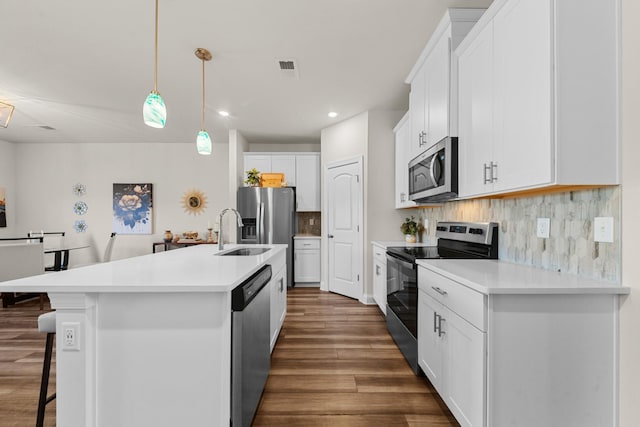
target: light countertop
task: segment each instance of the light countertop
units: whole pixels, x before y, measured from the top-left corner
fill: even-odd
[[[308,234],[296,234],[294,237],[294,239],[321,239],[321,236]]]
[[[244,245],[226,244],[223,252],[238,247],[258,246],[273,248],[257,256],[214,256],[218,252],[217,245],[200,245],[104,263],[4,282],[0,282],[0,291],[25,292],[169,292],[226,292],[230,291],[275,256],[286,250],[287,245]]]
[[[412,243],[408,243],[403,240],[397,241],[371,241],[371,244],[379,247],[386,250],[386,248],[391,247],[414,247],[434,246],[435,244],[428,241],[422,242]]]
[[[417,264],[461,284],[484,294],[628,294],[631,289],[612,282],[596,280],[565,273],[556,272],[539,268],[497,260],[426,259],[417,261]]]

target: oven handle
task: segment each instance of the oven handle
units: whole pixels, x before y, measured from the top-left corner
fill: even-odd
[[[415,263],[412,263],[395,256],[387,252],[387,261],[398,263],[406,267],[407,268],[414,270],[416,267]]]

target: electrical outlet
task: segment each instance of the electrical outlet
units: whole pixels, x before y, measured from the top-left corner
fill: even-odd
[[[80,323],[75,322],[63,322],[62,325],[63,334],[63,338],[62,349],[66,351],[80,351],[79,338]]]
[[[613,242],[613,229],[614,225],[613,221],[613,217],[594,217],[594,242]]]
[[[537,237],[542,238],[549,238],[550,234],[550,219],[548,218],[538,218],[537,221],[537,229],[536,231]]]

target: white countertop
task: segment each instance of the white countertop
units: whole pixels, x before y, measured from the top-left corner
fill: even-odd
[[[269,247],[273,249],[257,256],[214,256],[218,252],[217,245],[200,245],[104,263],[4,282],[0,282],[0,291],[25,292],[203,292],[227,292],[231,290],[276,255],[285,250],[288,245],[244,245],[226,244],[223,252],[239,247]]]
[[[371,241],[371,244],[382,248],[386,250],[387,247],[414,247],[412,246],[419,247],[432,246],[436,245],[428,241],[424,242],[412,243],[408,243],[403,240],[397,241]]]
[[[459,283],[484,294],[628,294],[631,290],[616,283],[591,279],[565,273],[556,272],[530,266],[516,264],[498,260],[468,260],[446,259],[432,259],[430,260],[418,260],[417,264],[451,279]]]
[[[316,235],[304,234],[296,234],[298,235],[294,235],[294,239],[321,239],[321,236]]]

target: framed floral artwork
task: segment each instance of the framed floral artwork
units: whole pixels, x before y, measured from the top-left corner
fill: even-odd
[[[113,183],[113,218],[112,231],[119,234],[152,234],[153,230],[152,223],[152,184],[121,184]]]
[[[6,204],[5,189],[4,187],[0,187],[0,227],[7,227],[6,210]]]

